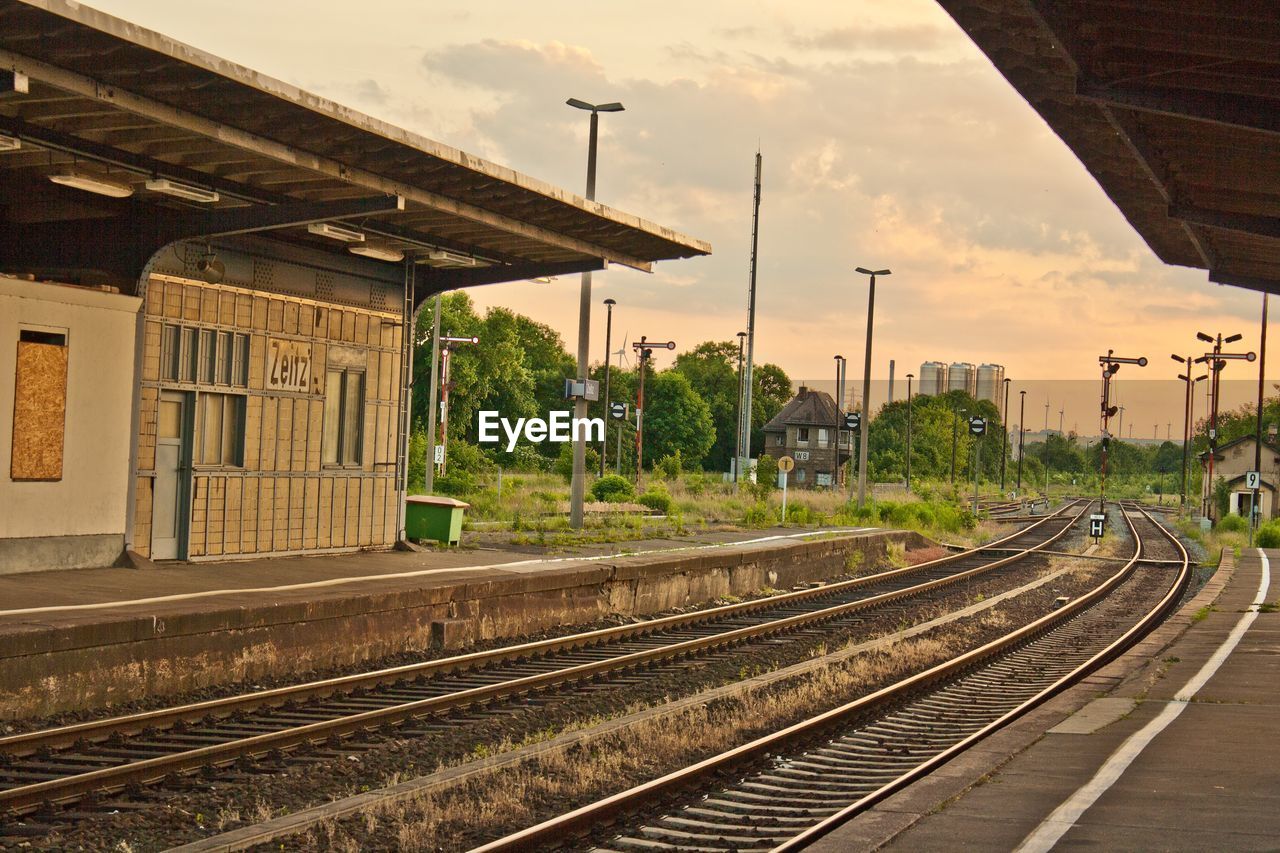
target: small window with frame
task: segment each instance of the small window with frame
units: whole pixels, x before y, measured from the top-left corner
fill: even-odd
[[[214,393],[201,393],[198,397],[196,417],[199,442],[196,465],[204,466],[227,467],[243,467],[244,441],[245,397],[241,395]]]
[[[339,466],[355,466],[361,464],[363,444],[364,372],[359,370],[330,368],[327,372],[323,424],[322,461],[324,465]]]

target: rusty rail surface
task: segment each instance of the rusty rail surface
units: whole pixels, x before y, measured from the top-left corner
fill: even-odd
[[[1051,521],[1069,519],[1062,529],[1021,551],[939,579],[809,612],[606,659],[369,711],[346,714],[318,722],[0,790],[0,813],[24,813],[48,803],[72,802],[94,792],[115,792],[132,785],[156,784],[167,776],[211,766],[226,766],[242,758],[264,755],[413,719],[477,705],[719,649],[833,619],[855,611],[877,607],[981,575],[1047,548],[1071,530],[1089,505],[1076,500],[1034,523],[987,545],[925,563],[829,585],[701,611],[480,652],[375,671],[0,738],[0,756],[27,756],[205,719],[355,691],[364,688],[426,676],[465,671],[623,640],[829,596],[892,579],[904,578],[964,559],[982,555],[985,550],[1024,536]]]
[[[1125,581],[1142,561],[1144,545],[1128,510],[1140,511],[1179,550],[1181,567],[1168,592],[1129,629],[1078,667],[968,737],[924,761],[831,816],[806,829],[774,850],[799,850],[877,802],[922,777],[1118,655],[1159,622],[1176,603],[1190,576],[1190,561],[1183,544],[1144,509],[1136,506],[1125,509],[1124,518],[1134,539],[1134,553],[1124,566],[1088,593],[1065,606],[976,649],[837,708],[669,774],[474,849],[471,853],[494,853],[557,847],[676,795],[697,790],[721,774],[755,764],[766,757],[783,753],[852,721],[943,684],[1020,647],[1072,619],[1105,598]]]

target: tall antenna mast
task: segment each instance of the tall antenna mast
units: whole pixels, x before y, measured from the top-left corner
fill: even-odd
[[[755,172],[752,235],[749,278],[748,313],[746,348],[746,353],[743,371],[743,402],[739,427],[744,457],[736,462],[741,472],[745,460],[749,460],[751,452],[750,445],[752,417],[752,403],[754,336],[758,258],[759,216],[761,192],[762,156],[759,149],[755,156]]]

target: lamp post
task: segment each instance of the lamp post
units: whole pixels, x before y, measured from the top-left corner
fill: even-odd
[[[911,493],[911,471],[912,449],[912,381],[914,376],[911,372],[906,375],[908,383],[907,406],[907,427],[906,450],[906,492]]]
[[[624,109],[622,103],[591,104],[571,97],[566,102],[570,107],[590,111],[588,155],[586,186],[586,198],[592,201],[595,197],[598,131],[598,112],[618,112]],[[581,529],[583,525],[583,508],[585,493],[585,451],[588,431],[584,429],[574,439],[572,476],[570,502],[570,526],[574,529]],[[577,379],[583,383],[588,377],[592,274],[588,271],[582,273],[580,295],[578,348],[577,353]],[[588,416],[588,401],[584,395],[574,399],[574,418],[584,419]]]
[[[956,475],[956,467],[958,436],[958,425],[961,417],[967,414],[967,410],[961,410],[957,411],[953,408],[953,429],[951,455],[951,461],[950,482],[954,487]]]
[[[1025,429],[1025,404],[1026,390],[1020,390],[1020,412],[1019,433],[1018,454],[1017,477],[1017,490],[1021,495],[1021,482],[1023,462],[1024,441]]]
[[[857,267],[855,272],[869,276],[868,307],[862,406],[862,422],[859,437],[859,460],[857,509],[861,510],[865,504],[867,470],[868,440],[870,425],[869,395],[872,355],[874,303],[876,276],[888,276],[892,272],[888,269],[872,270],[862,267]]]
[[[1254,489],[1252,494],[1249,546],[1253,547],[1255,527],[1261,523],[1261,509],[1259,505],[1261,480],[1262,438],[1264,395],[1264,380],[1269,293],[1264,292],[1262,305],[1259,356],[1258,393],[1255,442],[1255,455],[1254,470],[1259,472],[1259,487]]]
[[[1003,496],[1006,485],[1006,477],[1007,459],[1009,447],[1008,413],[1009,399],[1009,393],[1011,381],[1009,378],[1004,378],[1004,410],[1001,419],[1002,434],[1001,484],[1000,488]]]
[[[605,423],[609,423],[610,413],[610,362],[611,340],[612,312],[617,300],[608,297],[604,302],[607,307],[606,342],[606,350],[604,364],[605,370],[604,375],[605,381],[602,416]],[[600,476],[604,477],[607,470],[607,428],[602,434],[600,452]]]
[[[838,354],[834,356],[836,371],[836,392],[835,396],[836,408],[835,445],[833,485],[837,489],[841,488],[840,476],[842,468],[840,460],[844,405],[844,383],[845,357]]]
[[[1192,377],[1192,365],[1196,361],[1189,355],[1184,358],[1175,354],[1171,354],[1171,358],[1176,362],[1187,365],[1187,374],[1178,374],[1178,379],[1184,381],[1185,385],[1184,416],[1184,428],[1182,446],[1182,459],[1180,508],[1185,509],[1187,494],[1188,460],[1192,424],[1193,386],[1197,382],[1208,378],[1207,374],[1199,377]]]
[[[747,333],[741,330],[737,335],[739,342],[738,364],[737,369],[738,394],[737,409],[739,426],[742,421],[742,413],[744,397],[744,382],[743,365],[745,341]],[[737,429],[735,439],[735,455],[733,463],[733,479],[735,490],[737,491],[744,454],[742,430]]]

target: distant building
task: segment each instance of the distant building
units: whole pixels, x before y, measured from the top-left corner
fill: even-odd
[[[948,372],[948,391],[963,391],[971,396],[976,395],[976,367],[971,363],[951,363]]]
[[[790,475],[790,484],[802,488],[824,488],[837,486],[839,469],[852,455],[852,433],[843,429],[843,416],[830,394],[801,386],[795,397],[786,404],[779,413],[764,426],[765,452],[775,459],[785,455],[795,459],[795,469]],[[840,447],[835,445],[839,427]]]
[[[1004,366],[993,364],[982,364],[977,368],[976,392],[974,396],[978,399],[984,399],[994,403],[999,407],[1001,403],[1002,386],[1004,379]]]
[[[1002,365],[985,363],[980,366],[965,362],[957,362],[949,365],[939,361],[929,361],[921,364],[920,371],[919,394],[932,396],[954,391],[962,391],[977,399],[985,399],[1000,407],[1002,399],[1005,370]]]
[[[920,370],[920,380],[918,393],[931,396],[945,393],[948,387],[948,367],[946,363],[937,361],[929,361],[922,364]]]
[[[1205,475],[1202,479],[1201,512],[1216,520],[1219,512],[1213,501],[1214,482],[1224,480],[1230,489],[1228,511],[1248,517],[1251,509],[1253,494],[1246,484],[1246,472],[1254,470],[1256,449],[1256,439],[1252,436],[1245,436],[1218,447],[1214,456],[1213,483],[1208,475],[1209,455],[1207,451],[1198,455]],[[1262,446],[1259,497],[1262,521],[1277,518],[1276,492],[1280,479],[1280,448],[1264,441]]]

